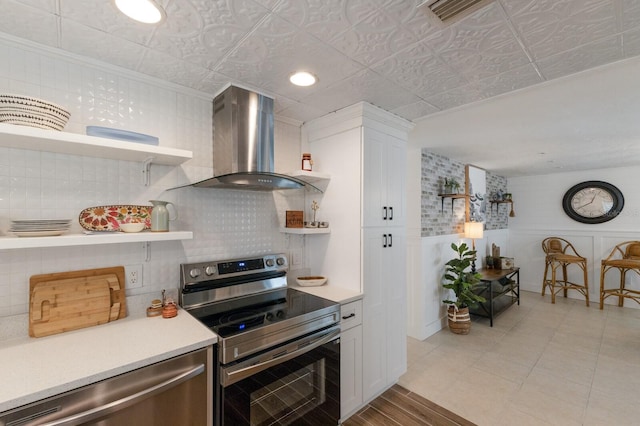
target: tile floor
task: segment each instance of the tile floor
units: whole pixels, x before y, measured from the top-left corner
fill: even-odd
[[[497,317],[491,329],[488,320],[474,318],[470,335],[456,335],[444,329],[423,341],[408,338],[408,371],[399,381],[400,385],[481,426],[514,425],[640,425],[640,404],[637,399],[640,388],[640,310],[607,305],[600,312],[598,300],[587,309],[583,300],[559,297],[552,306],[548,293],[544,298],[538,293],[521,291],[521,306],[514,305]],[[624,304],[635,303],[628,300]]]

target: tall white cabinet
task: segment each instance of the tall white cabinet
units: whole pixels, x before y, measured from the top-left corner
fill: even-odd
[[[349,392],[349,401],[343,401],[343,419],[395,383],[406,370],[406,174],[407,138],[412,123],[367,103],[360,103],[305,124],[302,134],[314,161],[314,170],[330,174],[331,181],[326,190],[318,199],[322,221],[330,221],[331,234],[306,239],[307,263],[313,273],[328,276],[329,284],[363,292],[363,300],[361,352],[362,378],[362,401],[354,401],[354,392]],[[342,375],[351,375],[354,350],[350,350],[348,362],[343,360]],[[350,333],[349,345],[355,344]],[[349,377],[348,383],[353,383],[353,378]]]

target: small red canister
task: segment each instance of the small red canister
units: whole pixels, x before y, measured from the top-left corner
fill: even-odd
[[[162,317],[165,318],[172,318],[176,316],[177,316],[177,308],[175,304],[173,303],[169,303],[164,306],[164,307],[162,311]]]
[[[311,159],[311,154],[309,153],[303,153],[302,156],[302,170],[308,171],[312,171],[312,166],[313,162]]]

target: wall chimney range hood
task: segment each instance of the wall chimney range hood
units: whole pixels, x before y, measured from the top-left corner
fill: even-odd
[[[213,177],[187,186],[206,188],[219,188],[270,191],[275,190],[304,188],[321,192],[318,188],[300,179],[280,174],[274,173],[274,100],[264,95],[234,86],[230,86],[213,99]]]

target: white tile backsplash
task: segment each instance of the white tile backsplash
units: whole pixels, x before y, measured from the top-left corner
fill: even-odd
[[[87,125],[111,127],[159,136],[161,146],[191,150],[195,158],[177,167],[151,165],[151,186],[145,187],[142,180],[142,163],[16,149],[0,148],[0,237],[7,234],[11,218],[72,218],[72,232],[82,231],[76,219],[81,210],[89,206],[116,204],[148,204],[149,199],[162,199],[173,202],[177,206],[179,218],[170,225],[172,230],[192,230],[195,237],[191,240],[151,243],[147,251],[142,243],[0,251],[0,317],[28,313],[29,276],[37,274],[122,265],[143,264],[143,286],[127,291],[128,296],[149,294],[149,300],[158,297],[162,289],[178,287],[179,263],[276,252],[303,251],[303,240],[299,237],[289,238],[279,232],[279,203],[273,193],[189,188],[166,190],[171,187],[212,176],[211,114],[212,109],[210,96],[115,67],[53,50],[38,48],[0,37],[0,93],[19,93],[43,98],[67,107],[73,114],[64,132],[84,133]],[[277,146],[299,147],[299,127],[294,124],[276,121]],[[286,172],[298,168],[299,154],[292,154],[290,162],[277,164],[277,172]]]

